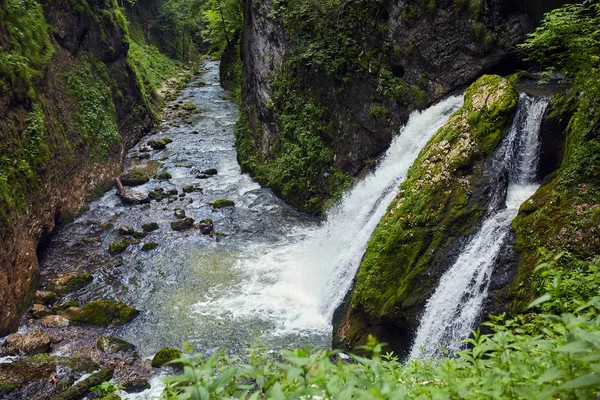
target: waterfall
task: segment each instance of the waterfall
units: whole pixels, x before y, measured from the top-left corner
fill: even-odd
[[[215,294],[218,298],[195,304],[195,311],[199,313],[228,314],[240,322],[263,318],[262,327],[269,326],[268,336],[302,336],[298,341],[308,340],[314,345],[329,345],[331,330],[331,319],[335,310],[339,306],[349,289],[369,239],[397,192],[398,185],[404,180],[408,171],[420,152],[437,131],[463,103],[463,96],[452,96],[424,111],[412,113],[407,124],[393,142],[373,173],[355,185],[328,214],[327,220],[317,227],[301,228],[281,240],[282,244],[275,248],[259,245],[251,251],[255,255],[240,262],[238,269],[244,271],[245,276],[236,288],[232,288],[226,295]]]
[[[539,186],[536,182],[536,174],[538,166],[540,149],[539,131],[544,112],[550,100],[546,98],[534,98],[521,94],[515,117],[508,135],[504,140],[496,155],[494,162],[495,168],[508,170],[509,180],[505,208],[494,213],[484,221],[480,229],[464,249],[456,261],[442,277],[436,291],[428,301],[410,354],[410,358],[438,357],[461,350],[461,341],[469,336],[480,314],[483,302],[486,298],[495,260],[510,230],[510,224],[517,214],[520,205],[534,193]]]

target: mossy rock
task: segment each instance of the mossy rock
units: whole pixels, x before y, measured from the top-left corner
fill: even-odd
[[[182,108],[187,111],[193,111],[197,110],[197,106],[190,102],[188,102],[184,104]]]
[[[133,237],[136,239],[142,239],[148,236],[149,232],[143,231],[136,231],[135,233],[134,231]]]
[[[172,179],[172,175],[169,172],[163,171],[164,172],[160,172],[156,177],[157,179],[162,180],[167,180]]]
[[[160,150],[165,149],[167,144],[164,140],[160,139],[156,139],[158,140],[151,140],[146,144],[154,150]]]
[[[168,137],[164,137],[160,139],[164,142],[164,143],[169,144],[173,142],[174,141],[170,138]]]
[[[121,226],[118,231],[119,235],[124,236],[128,236],[133,235],[135,231],[134,231],[133,227],[129,226]]]
[[[112,255],[116,255],[121,253],[125,251],[131,244],[132,243],[128,240],[120,239],[122,240],[117,240],[113,242],[109,245],[109,251]]]
[[[58,298],[57,294],[51,291],[45,291],[39,290],[35,292],[35,293],[33,301],[36,303],[42,304],[47,306],[53,304],[57,302]]]
[[[188,186],[184,186],[182,189],[184,193],[191,193],[198,192],[202,193],[203,189],[201,188],[190,185],[186,185]]]
[[[154,242],[147,242],[149,243],[144,243],[144,245],[142,247],[142,251],[150,251],[156,249],[159,245],[158,243]]]
[[[73,323],[77,324],[79,323],[106,327],[110,325],[121,326],[133,320],[140,312],[136,309],[128,306],[124,303],[120,301],[108,300],[98,300],[89,303],[78,309],[70,309],[66,311],[72,310],[65,316]]]
[[[47,289],[51,292],[61,295],[67,294],[80,289],[88,285],[93,281],[93,277],[91,274],[83,273],[70,273],[64,274],[56,278],[49,284]]]
[[[105,353],[111,354],[135,349],[134,345],[122,339],[115,337],[110,336],[106,336],[98,339],[96,346],[100,350]]]
[[[228,207],[234,207],[235,205],[234,201],[226,199],[219,199],[209,204],[215,209],[218,209]]]
[[[171,222],[171,225],[172,229],[176,231],[180,231],[192,228],[194,224],[194,219],[189,217],[183,219]]]
[[[125,186],[139,186],[149,182],[150,178],[145,172],[134,170],[125,174],[124,174],[119,178],[121,182]]]
[[[151,386],[147,379],[142,378],[138,378],[123,383],[124,389],[127,393],[138,393],[151,388]]]
[[[485,75],[467,89],[464,104],[438,131],[421,152],[400,187],[398,193],[371,237],[357,273],[355,286],[350,299],[350,309],[341,325],[345,332],[336,334],[336,344],[360,344],[369,333],[378,334],[381,338],[387,328],[410,332],[418,327],[418,318],[446,268],[449,255],[460,244],[460,240],[473,232],[478,226],[488,207],[489,197],[485,193],[498,177],[484,174],[485,167],[491,160],[497,147],[509,129],[519,97],[508,81],[498,76]],[[407,349],[391,348],[397,352]],[[352,317],[361,314],[361,319]],[[358,322],[361,326],[351,326]]]
[[[166,347],[159,350],[153,358],[151,363],[152,367],[157,368],[161,367],[172,361],[176,359],[181,358],[182,354],[180,350],[174,348]],[[181,366],[181,364],[170,364],[176,366]]]
[[[154,222],[150,222],[148,223],[144,223],[142,226],[143,231],[147,232],[151,232],[159,229],[159,227],[158,223]]]
[[[210,169],[209,169],[202,171],[202,174],[206,175],[211,176],[217,175],[218,173],[217,169],[212,168]]]
[[[174,214],[176,218],[181,219],[185,218],[186,216],[185,210],[181,210],[181,209],[179,210],[175,210]]]

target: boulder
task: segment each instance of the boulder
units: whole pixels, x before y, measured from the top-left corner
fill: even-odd
[[[158,351],[153,358],[151,363],[152,367],[157,368],[161,367],[169,362],[181,357],[182,355],[181,351],[174,348],[166,347]],[[179,364],[172,364],[177,366],[181,364]]]
[[[150,178],[147,174],[139,170],[134,170],[122,175],[121,175],[119,179],[123,186],[137,186],[142,185],[149,182]]]
[[[124,383],[123,386],[124,386],[124,390],[129,393],[138,393],[150,388],[151,386],[149,382],[146,379],[142,378],[137,378]]]
[[[72,324],[86,324],[106,327],[110,325],[119,326],[123,325],[132,320],[140,313],[134,308],[128,306],[123,302],[111,300],[98,300],[89,303],[80,308],[73,307],[66,310],[64,316],[70,320]]]
[[[142,226],[142,228],[144,232],[151,232],[159,229],[159,227],[158,223],[154,222],[147,222],[149,223],[144,223]]]
[[[54,303],[57,301],[58,297],[55,292],[38,290],[35,293],[33,301],[40,304],[49,305]]]
[[[125,251],[130,245],[132,243],[128,240],[124,240],[122,239],[112,242],[109,246],[109,251],[112,255],[116,255],[121,253]]]
[[[24,334],[15,333],[7,337],[3,345],[3,352],[9,355],[30,355],[43,353],[48,351],[52,342],[52,338],[46,333],[38,329],[33,329]]]
[[[66,318],[58,315],[50,315],[41,319],[40,322],[41,326],[48,328],[54,328],[68,326],[70,321]]]
[[[96,346],[100,350],[105,353],[111,354],[125,351],[132,350],[136,347],[134,345],[122,339],[115,337],[110,336],[106,336],[98,339]]]
[[[148,242],[143,245],[141,250],[144,251],[150,251],[155,249],[158,247],[158,243],[154,242]]]
[[[198,192],[202,193],[202,188],[197,187],[190,185],[186,185],[188,186],[184,186],[182,189],[184,193],[189,193]]]
[[[121,226],[118,231],[119,235],[126,236],[134,235],[132,234],[135,232],[133,228],[130,226]]]
[[[52,314],[52,312],[49,308],[42,304],[33,304],[33,305],[30,311],[33,318],[36,319],[41,319]]]
[[[179,210],[175,210],[174,214],[178,219],[182,219],[186,217],[186,215],[185,210],[177,209]]]
[[[172,229],[176,231],[180,231],[188,229],[192,227],[194,223],[194,219],[192,218],[185,218],[175,221],[171,222],[171,225]]]
[[[218,172],[217,169],[212,168],[210,169],[209,169],[202,171],[202,174],[210,176],[217,175]]]
[[[161,150],[165,148],[166,148],[167,143],[161,139],[156,139],[158,140],[151,140],[146,144],[154,150]]]
[[[93,281],[93,277],[91,274],[75,272],[62,274],[55,278],[49,283],[48,288],[49,291],[54,292],[60,295],[67,294],[82,288],[88,285]]]
[[[232,200],[224,199],[217,199],[219,200],[215,200],[213,203],[209,203],[213,208],[214,209],[218,209],[228,207],[233,207],[236,205],[235,204]]]
[[[206,235],[211,234],[214,230],[214,225],[213,220],[209,219],[205,219],[205,220],[200,221],[197,227],[201,232],[202,234]]]

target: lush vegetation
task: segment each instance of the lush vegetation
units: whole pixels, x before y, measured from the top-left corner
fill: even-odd
[[[553,100],[553,109],[558,118],[569,120],[566,133],[565,154],[559,170],[549,177],[513,223],[522,257],[519,273],[511,294],[516,300],[514,306],[516,311],[522,310],[528,301],[542,293],[556,280],[565,279],[577,287],[583,297],[598,293],[600,286],[597,274],[600,250],[600,144],[600,109],[597,104],[600,97],[600,34],[597,27],[600,23],[600,6],[595,2],[587,1],[582,4],[568,5],[547,14],[541,26],[533,33],[522,47],[533,59],[548,68],[548,72],[562,72],[572,87],[567,93]],[[564,252],[562,256],[540,275],[530,274],[534,267],[541,262],[552,258],[554,254]]]

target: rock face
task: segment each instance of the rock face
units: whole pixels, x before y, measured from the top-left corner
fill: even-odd
[[[243,115],[236,134],[239,159],[243,169],[298,207],[318,212],[326,199],[336,195],[345,181],[339,177],[340,172],[356,176],[389,146],[392,137],[412,110],[426,106],[456,89],[472,82],[485,73],[496,71],[510,73],[515,69],[516,55],[512,49],[533,29],[543,13],[566,1],[543,2],[526,0],[472,2],[463,7],[453,0],[439,0],[435,2],[395,1],[359,1],[347,4],[339,14],[336,6],[307,5],[308,0],[298,1],[275,10],[270,0],[256,0],[245,2],[245,22],[241,53],[244,64],[242,89]],[[287,127],[297,114],[314,112],[323,124],[309,126],[314,117],[298,121],[297,126],[306,126],[307,134],[300,134],[295,126]],[[285,156],[291,152],[285,145],[292,140],[301,140],[293,160]],[[318,159],[314,152],[320,152],[325,158]],[[332,150],[327,156],[321,147]],[[298,106],[289,104],[298,98]],[[334,49],[344,48],[343,55]]]
[[[357,274],[354,289],[334,328],[334,345],[352,348],[366,343],[369,333],[390,344],[391,349],[402,355],[407,349],[427,300],[433,292],[450,259],[457,256],[457,245],[477,228],[494,196],[499,177],[487,172],[495,150],[510,126],[519,97],[508,81],[498,76],[485,75],[467,90],[464,104],[437,133],[420,154],[390,207],[371,238]],[[507,182],[501,185],[505,191]]]
[[[12,24],[17,32],[28,32],[25,36],[11,37],[8,29],[0,28],[0,45],[4,51],[27,60],[28,73],[21,68],[0,76],[0,142],[7,145],[2,151],[4,157],[0,169],[0,274],[0,297],[4,300],[0,312],[0,337],[16,329],[19,317],[29,305],[38,276],[38,264],[36,250],[54,228],[56,221],[80,208],[86,195],[120,173],[123,150],[133,145],[154,124],[154,118],[138,86],[135,73],[127,63],[128,45],[124,28],[117,24],[119,11],[109,2],[90,2],[88,11],[69,2],[38,1],[40,7],[11,0],[0,5],[3,24]],[[96,129],[86,111],[96,107],[81,95],[81,83],[90,80],[92,75],[98,96],[96,112],[103,111],[103,129]],[[33,54],[20,54],[28,49],[36,49]],[[31,7],[30,11],[20,12],[18,7]],[[30,143],[37,143],[35,148],[27,148]]]

